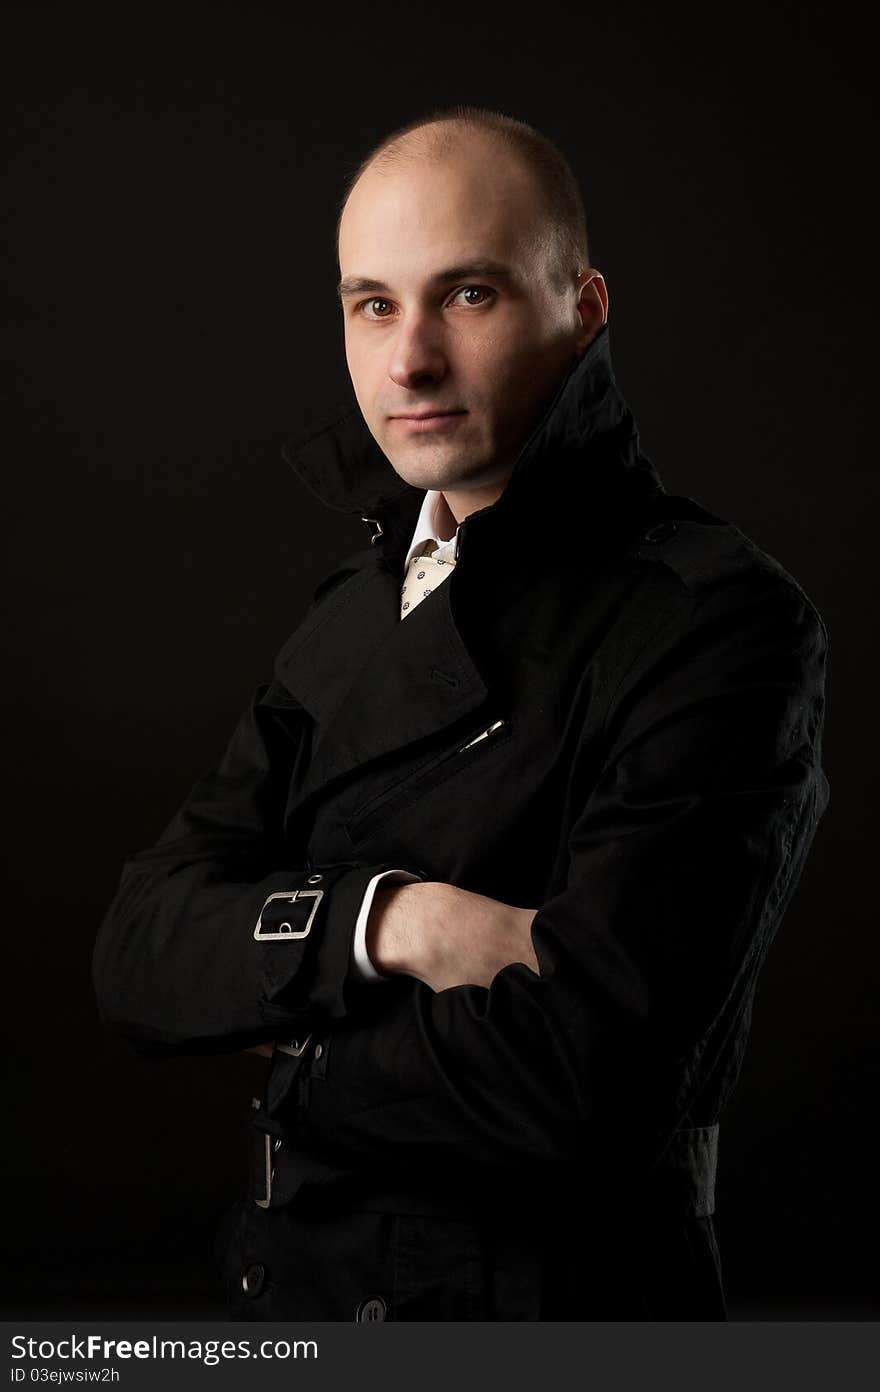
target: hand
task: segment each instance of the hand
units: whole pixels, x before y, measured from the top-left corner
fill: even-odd
[[[539,976],[539,964],[533,948],[530,929],[537,910],[517,908],[443,882],[426,881],[407,884],[380,884],[376,889],[367,924],[366,939],[367,953],[378,971],[387,974],[401,973],[413,975],[438,991],[457,985],[472,984],[488,987],[500,969],[515,962],[523,963]]]
[[[275,1041],[263,1043],[254,1046],[250,1046],[243,1051],[261,1055],[272,1058],[275,1047]]]

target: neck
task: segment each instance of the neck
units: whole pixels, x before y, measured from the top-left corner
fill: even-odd
[[[441,497],[445,503],[445,508],[454,520],[455,525],[460,524],[469,515],[493,504],[503,493],[507,478],[501,481],[465,490],[446,489],[442,492]]]

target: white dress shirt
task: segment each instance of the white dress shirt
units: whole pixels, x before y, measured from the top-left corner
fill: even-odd
[[[458,527],[441,491],[427,490],[404,564],[404,575],[413,555],[426,553],[444,559],[453,560]],[[390,877],[394,883],[410,883],[420,880],[419,876],[403,870],[389,870],[376,875],[368,884],[356,922],[353,947],[355,964],[362,978],[371,982],[385,979],[373,966],[366,949],[366,926],[376,887],[381,880]]]

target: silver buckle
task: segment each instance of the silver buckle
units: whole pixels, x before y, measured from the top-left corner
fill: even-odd
[[[283,1043],[276,1041],[275,1048],[276,1052],[280,1051],[292,1056],[297,1057],[301,1056],[312,1037],[312,1032],[305,1037],[301,1045],[295,1038],[288,1043]]]
[[[280,1147],[281,1141],[273,1138],[268,1133],[262,1133],[262,1147],[259,1146],[256,1129],[251,1122],[249,1142],[252,1149],[249,1158],[250,1175],[249,1190],[254,1203],[264,1209],[270,1208],[274,1177],[273,1152]],[[252,1191],[255,1186],[257,1155],[253,1152],[259,1147],[260,1153],[259,1166],[263,1170],[261,1187],[263,1192],[263,1197],[258,1197]],[[261,1110],[262,1100],[255,1097],[250,1100],[253,1111]]]
[[[254,1198],[255,1205],[265,1209],[270,1208],[274,1169],[272,1162],[272,1139],[268,1134],[264,1134],[265,1183],[265,1198]]]
[[[277,892],[269,895],[261,909],[253,935],[256,941],[280,941],[305,938],[309,933],[324,890],[313,890],[299,889],[292,892]],[[292,903],[304,898],[311,898],[315,901],[303,930],[294,930],[291,924],[283,923],[279,932],[262,932],[262,917],[267,907],[273,900],[282,899]]]

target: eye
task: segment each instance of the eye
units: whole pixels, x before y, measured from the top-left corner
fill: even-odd
[[[388,307],[390,302],[381,298],[376,297],[362,302],[357,307],[358,312],[362,312],[366,306],[371,306],[382,305]],[[382,318],[390,317],[386,315],[373,315],[369,314],[365,317],[372,318]]]
[[[474,285],[461,287],[455,294],[453,298],[457,298],[460,295],[469,295],[475,293],[491,297],[496,293],[489,287]],[[476,302],[468,299],[467,303],[476,307],[480,304],[485,303],[485,300]]]

